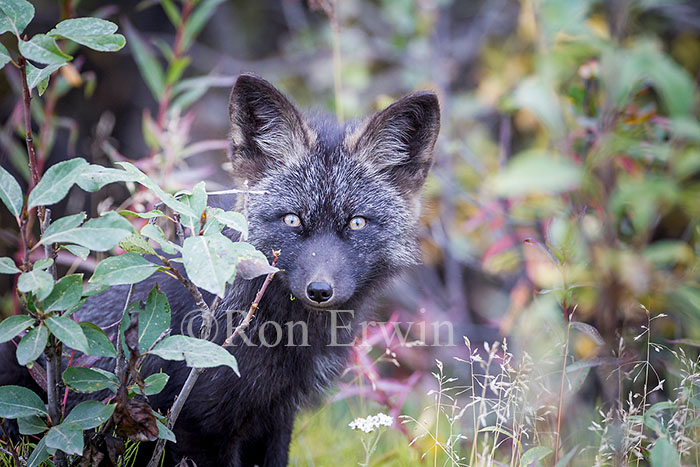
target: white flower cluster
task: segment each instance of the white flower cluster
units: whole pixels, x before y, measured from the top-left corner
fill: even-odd
[[[358,418],[349,423],[349,427],[354,430],[360,430],[366,433],[373,432],[377,428],[381,426],[391,426],[395,420],[390,416],[383,413],[378,413],[378,414],[364,418]]]

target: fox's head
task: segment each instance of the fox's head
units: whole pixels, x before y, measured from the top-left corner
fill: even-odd
[[[286,97],[265,80],[252,75],[243,75],[238,78],[231,95],[229,107],[231,123],[232,157],[234,173],[239,181],[248,180],[250,190],[269,192],[265,195],[251,195],[246,205],[250,229],[250,242],[262,251],[281,250],[278,266],[286,271],[278,277],[294,296],[311,309],[340,309],[359,296],[364,296],[406,265],[416,263],[418,259],[417,234],[420,211],[420,193],[433,159],[432,153],[439,130],[439,102],[433,92],[419,92],[405,97],[362,122],[340,126],[331,121],[306,119]]]

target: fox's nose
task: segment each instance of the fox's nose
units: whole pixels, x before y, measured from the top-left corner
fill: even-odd
[[[307,288],[307,295],[309,299],[313,301],[318,303],[322,303],[327,301],[331,298],[333,294],[333,290],[330,284],[323,282],[310,282]]]

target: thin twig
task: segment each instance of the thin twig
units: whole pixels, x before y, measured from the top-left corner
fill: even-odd
[[[44,244],[45,258],[47,259],[51,259],[52,263],[48,270],[48,271],[52,276],[54,281],[58,280],[57,279],[56,265],[55,263],[57,256],[56,248],[56,244]],[[51,211],[47,208],[45,211],[45,215],[41,223],[41,229],[42,233],[47,229],[51,221]]]
[[[121,327],[120,324],[117,328],[116,342],[117,354],[117,359],[115,372],[119,381],[123,381],[124,373],[126,369],[126,359],[121,339]],[[123,321],[123,316],[127,311],[132,299],[133,294],[134,284],[131,284],[129,287],[119,324]]]
[[[568,348],[569,344],[571,316],[568,311],[568,301],[565,295],[562,306],[564,310],[565,326],[565,332],[562,356],[562,362],[560,382],[557,413],[554,452],[554,464],[557,464],[559,456],[561,427],[561,423],[563,416],[563,408],[564,386],[566,375],[566,369],[568,358]]]
[[[272,280],[276,272],[273,272],[268,274],[262,286],[256,295],[254,300],[249,309],[247,314],[240,324],[236,328],[232,334],[226,339],[222,345],[225,347],[232,345],[233,340],[245,330],[249,325],[269,284]],[[273,250],[273,260],[271,264],[274,268],[279,257],[279,252]]]
[[[213,191],[207,192],[207,195],[215,195],[236,194],[250,194],[269,195],[270,193],[269,191],[255,190],[227,189],[229,190],[225,190]]]

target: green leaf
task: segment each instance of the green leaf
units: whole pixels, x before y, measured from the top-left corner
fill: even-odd
[[[158,243],[163,251],[170,254],[174,254],[181,250],[181,247],[170,241],[166,238],[164,233],[160,226],[153,224],[148,223],[141,230],[141,234],[145,237],[149,238],[153,240]]]
[[[47,270],[50,266],[51,267],[54,263],[53,259],[49,258],[45,259],[40,259],[36,261],[33,265],[33,269]]]
[[[679,455],[674,446],[669,441],[667,438],[658,438],[650,452],[650,461],[651,467],[680,467]]]
[[[223,297],[227,281],[236,272],[236,261],[234,257],[233,242],[219,233],[214,235],[190,237],[186,238],[183,244],[183,260],[189,278],[195,285],[219,296]]]
[[[19,432],[24,435],[32,435],[42,433],[48,429],[45,422],[41,418],[36,415],[30,415],[32,416],[18,418],[17,420]]]
[[[79,324],[83,331],[88,343],[89,350],[86,354],[90,355],[116,358],[117,354],[114,346],[102,329],[93,323],[87,322],[81,322]]]
[[[44,239],[48,243],[55,243],[54,237],[59,234],[76,228],[82,224],[86,217],[85,212],[80,212],[80,213],[63,217],[53,221],[45,231],[42,237],[42,242]]]
[[[237,274],[243,278],[248,280],[260,276],[277,272],[279,269],[270,265],[266,256],[261,252],[257,250],[250,244],[243,242],[234,242],[233,254],[237,261]]]
[[[61,51],[54,38],[43,34],[37,34],[28,41],[19,40],[19,52],[26,58],[36,62],[49,65],[54,64],[61,64],[74,58]]]
[[[17,37],[22,33],[34,16],[34,6],[26,0],[3,0],[0,4],[0,34],[10,31]]]
[[[53,228],[58,221],[50,225],[41,238],[41,244],[60,243],[69,243],[79,245],[94,251],[106,251],[114,247],[123,239],[133,232],[133,228],[129,221],[111,211],[106,213],[101,217],[90,219],[80,227],[78,219],[85,216],[81,213],[70,217],[65,221]]]
[[[181,77],[183,73],[192,60],[188,57],[182,57],[171,62],[167,72],[166,83],[171,85],[177,82]]]
[[[9,53],[5,47],[1,44],[0,45],[0,68],[4,67],[4,65],[5,65],[11,61],[11,57]]]
[[[177,200],[171,195],[162,190],[156,183],[132,164],[127,162],[117,162],[117,164],[130,174],[134,176],[135,181],[152,191],[165,205],[184,216],[191,216],[196,218],[200,217],[188,205]]]
[[[81,173],[88,165],[84,159],[80,158],[76,158],[61,162],[50,167],[29,195],[28,202],[28,208],[43,205],[51,205],[60,201],[65,197],[72,186],[78,179]]]
[[[89,255],[90,251],[89,249],[82,246],[76,245],[62,245],[59,249],[64,249],[68,251],[72,254],[82,259],[82,260],[86,260]]]
[[[693,250],[686,242],[673,240],[661,240],[655,242],[644,249],[643,254],[645,259],[653,264],[657,267],[662,268],[672,266],[676,264],[692,264],[695,259],[695,255]]]
[[[0,167],[0,198],[9,210],[15,217],[19,217],[22,209],[23,200],[21,187],[20,186],[13,176],[2,167]]]
[[[159,394],[163,390],[169,379],[169,375],[165,373],[157,373],[151,375],[144,379],[145,391],[145,395],[152,395]]]
[[[52,275],[45,271],[39,269],[35,269],[29,272],[22,273],[19,277],[17,284],[18,290],[24,293],[33,292],[39,300],[45,299],[51,292],[54,286],[54,281]]]
[[[117,25],[109,21],[97,18],[77,18],[65,20],[57,24],[48,34],[55,37],[60,37],[68,39],[97,51],[108,52],[114,52],[123,48],[126,42],[125,38],[120,34],[114,34],[117,30]]]
[[[206,340],[181,335],[167,336],[163,341],[162,341],[149,353],[160,357],[167,360],[181,361],[185,359],[187,366],[198,368],[210,368],[224,365],[229,367],[238,375],[240,375],[235,357],[224,348],[216,344]]]
[[[171,442],[175,443],[176,439],[175,435],[167,426],[157,419],[156,420],[156,424],[158,428],[158,438],[164,439]]]
[[[83,453],[84,446],[83,431],[78,423],[68,422],[64,422],[59,425],[52,427],[49,431],[45,438],[47,447],[57,449],[69,454],[74,454],[79,455]]]
[[[241,239],[245,241],[248,235],[248,225],[246,219],[241,213],[232,211],[226,211],[216,208],[212,210],[212,212],[214,218],[226,226],[239,232],[242,234]]]
[[[16,352],[17,361],[20,365],[25,366],[29,363],[35,361],[43,352],[48,342],[49,333],[45,325],[42,322],[40,325],[30,330],[20,341],[17,347]]]
[[[50,454],[46,448],[45,439],[46,438],[42,438],[37,444],[32,453],[27,461],[27,467],[38,467],[47,460],[50,458]]]
[[[45,321],[52,334],[67,346],[84,353],[88,353],[89,349],[88,343],[81,327],[74,321],[68,317],[60,316],[54,316]]]
[[[487,180],[487,185],[498,195],[504,197],[511,197],[522,196],[533,193],[560,193],[575,189],[580,186],[583,174],[581,168],[570,160],[562,156],[558,157],[552,154],[534,151],[530,151],[515,156],[503,170]]]
[[[82,172],[76,183],[85,191],[92,192],[99,190],[108,184],[119,182],[135,182],[136,180],[134,176],[123,170],[101,166],[96,164],[90,164],[89,168]]]
[[[46,76],[44,79],[37,84],[37,89],[39,96],[42,96],[48,87],[50,79],[50,76]]]
[[[76,305],[81,300],[83,289],[82,283],[83,279],[83,274],[71,274],[62,278],[56,282],[52,291],[43,301],[43,308],[45,312],[66,310]]]
[[[14,262],[11,258],[5,257],[0,257],[0,274],[15,274],[21,272],[21,270],[17,268]]]
[[[93,400],[89,400],[81,403],[74,407],[66,417],[64,423],[70,422],[78,425],[84,430],[94,428],[102,424],[108,420],[116,409],[114,404],[107,405],[101,402]]]
[[[619,177],[617,185],[609,199],[608,211],[621,218],[626,213],[636,234],[643,234],[650,228],[657,217],[676,203],[680,195],[680,186],[670,177],[649,175],[643,178],[637,177],[631,178]]]
[[[203,0],[192,13],[186,26],[183,41],[183,47],[186,51],[192,42],[197,36],[213,14],[217,6],[225,0]]]
[[[125,216],[137,217],[147,219],[166,217],[166,215],[161,211],[156,209],[151,211],[140,213],[128,210],[124,210],[118,211],[119,214]]]
[[[516,90],[513,96],[513,104],[518,108],[524,108],[534,113],[543,124],[552,132],[555,137],[561,136],[565,130],[565,121],[560,101],[555,91],[551,85],[538,77],[532,77],[523,80]]]
[[[638,91],[640,87],[650,81],[666,106],[671,116],[678,117],[686,116],[692,112],[695,106],[695,85],[692,78],[684,68],[676,63],[667,55],[660,50],[657,45],[650,41],[641,41],[631,49],[619,50],[609,49],[603,55],[601,61],[601,76],[603,83],[603,87],[620,107],[626,106],[633,94]]]
[[[34,319],[26,315],[12,315],[0,322],[0,343],[9,341],[35,323]]]
[[[135,233],[128,236],[118,243],[119,247],[126,251],[141,254],[146,254],[157,255],[156,251],[149,245],[147,240],[144,237],[137,233]]]
[[[48,65],[41,69],[34,66],[30,63],[26,63],[27,85],[30,90],[40,85],[49,78],[51,74],[60,68],[66,65],[67,61],[63,63]]]
[[[532,448],[531,448],[522,455],[520,463],[521,467],[525,467],[537,462],[538,461],[543,459],[547,456],[553,452],[550,448],[542,446],[537,446]]]
[[[126,253],[122,255],[107,258],[98,264],[93,275],[90,279],[89,282],[105,285],[113,285],[137,283],[149,277],[159,269],[157,265],[148,261],[141,256],[135,253]]]
[[[596,328],[588,324],[581,322],[572,321],[569,326],[585,334],[599,346],[606,344],[604,340]]]
[[[34,392],[29,389],[19,386],[10,385],[6,386],[0,386],[0,417],[12,419],[34,415],[48,415],[43,402]]]
[[[195,216],[185,215],[182,218],[182,224],[190,228],[192,232],[198,232],[200,228],[200,221],[201,215],[205,212],[207,199],[207,195],[204,182],[198,182],[193,188],[192,193],[182,196],[180,199],[182,203],[190,207]]]
[[[171,310],[166,295],[158,290],[157,286],[154,286],[150,292],[146,301],[144,310],[139,313],[138,326],[138,338],[139,350],[142,354],[147,352],[156,341],[160,335],[170,327],[171,319]]]
[[[165,78],[163,70],[160,64],[153,53],[136,30],[129,23],[125,23],[125,29],[131,52],[136,62],[138,68],[143,78],[156,101],[159,101],[165,87]]]
[[[119,382],[115,374],[100,370],[81,367],[68,367],[63,374],[63,381],[73,391],[84,393],[96,392],[102,390],[109,389],[116,393],[119,386]]]

